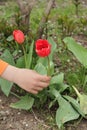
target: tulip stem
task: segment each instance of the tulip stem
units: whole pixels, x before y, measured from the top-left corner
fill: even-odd
[[[73,86],[72,86],[76,93],[79,98],[80,98],[81,95],[77,89]]]
[[[25,62],[25,66],[27,69],[27,58],[25,49],[22,43],[22,47],[24,55]]]
[[[48,63],[47,75],[50,76],[50,61],[49,57],[47,57]]]
[[[16,42],[16,48],[18,54],[19,48],[18,43],[16,41],[15,44]]]

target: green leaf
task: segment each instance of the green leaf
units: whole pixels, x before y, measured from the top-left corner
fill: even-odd
[[[9,50],[6,49],[3,54],[2,54],[0,58],[5,61],[9,63],[10,64],[15,66],[14,58],[13,57]]]
[[[52,77],[50,83],[50,87],[49,85],[50,89],[53,87],[53,84],[55,89],[56,89],[61,93],[67,89],[68,87],[69,89],[69,85],[63,83],[64,79],[64,73],[61,73]]]
[[[33,41],[29,49],[29,52],[27,56],[27,67],[30,68],[31,67],[32,59],[33,51],[34,45],[34,41]]]
[[[84,80],[83,87],[84,88],[87,82],[87,75],[86,75]]]
[[[59,91],[60,93],[64,92],[68,87],[69,89],[69,85],[63,83],[61,84],[60,84],[59,88],[60,86]]]
[[[61,73],[57,75],[52,77],[51,80],[50,85],[55,84],[62,84],[64,79],[64,75],[65,74]]]
[[[73,98],[69,96],[62,96],[69,101],[76,110],[76,112],[77,110],[79,114],[80,112],[80,116],[81,114],[84,118],[86,116],[84,114],[80,107],[80,105],[77,100],[76,100]]]
[[[40,56],[37,62],[37,65],[39,63],[43,64],[47,69],[48,67],[48,61],[46,56],[46,58],[42,58]],[[54,64],[50,59],[50,75],[54,74]]]
[[[36,95],[35,96],[36,101],[36,105],[39,104],[40,106],[46,103],[48,95],[47,90],[48,89],[44,89],[41,91]]]
[[[79,114],[74,110],[70,103],[63,99],[64,100],[60,100],[62,101],[62,105],[58,107],[60,108],[57,109],[56,116],[56,122],[59,128],[61,128],[64,123],[69,121],[74,120],[79,118]]]
[[[45,67],[46,66],[44,66],[40,63],[39,63],[35,66],[34,70],[38,72],[38,73],[43,75],[47,75],[47,71]]]
[[[44,65],[45,66],[49,65],[48,64],[48,62],[47,58],[38,57],[40,58],[37,60],[37,64],[40,63]]]
[[[59,128],[60,129],[64,123],[70,121],[71,120],[78,119],[80,114],[76,111],[68,101],[64,99],[56,89],[53,89],[52,92],[53,94],[56,98],[59,104],[59,108],[57,109],[56,116],[56,122]]]
[[[47,57],[39,57],[39,60],[38,58],[37,63],[41,63],[45,66],[49,65],[48,64],[48,60]],[[50,60],[50,62],[51,62],[51,61]]]
[[[83,113],[86,114],[87,114],[87,95],[83,94],[80,94],[78,90],[77,91],[76,87],[72,86],[76,93],[79,99],[80,103],[80,107]]]
[[[50,37],[49,36],[48,40],[52,47],[51,48],[51,54],[49,56],[51,61],[52,59],[53,61],[53,57],[55,52],[57,48],[57,45],[54,40]]]
[[[68,48],[76,57],[82,65],[84,65],[85,68],[87,68],[87,49],[86,49],[82,46],[76,42],[75,41],[74,39],[70,37],[66,37],[63,41],[65,42]]]
[[[34,103],[34,98],[31,97],[27,95],[23,97],[22,96],[21,100],[17,101],[19,102],[13,103],[10,105],[12,108],[20,109],[27,110],[31,109]]]
[[[1,78],[0,81],[0,85],[1,89],[6,96],[9,96],[10,91],[13,85],[13,83]]]
[[[24,68],[25,67],[24,56],[23,56],[19,58],[18,58],[16,62],[16,66],[20,68]]]
[[[50,108],[55,104],[56,100],[56,97],[54,100],[50,102],[49,107]]]
[[[13,36],[14,35],[10,35],[6,40],[9,42],[10,42],[14,39]]]
[[[14,50],[12,54],[14,57],[18,55],[18,51],[16,50],[15,51]]]
[[[53,75],[54,73],[54,64],[51,60],[50,62],[50,75]],[[47,64],[47,68],[48,70],[48,66]]]

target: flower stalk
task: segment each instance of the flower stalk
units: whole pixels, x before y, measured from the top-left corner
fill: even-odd
[[[21,47],[22,45],[22,50],[23,50],[25,63],[25,67],[28,68],[27,63],[27,56],[26,51],[22,43]]]
[[[47,72],[47,76],[48,76],[52,75],[50,73],[50,60],[48,56],[47,55],[48,65]]]

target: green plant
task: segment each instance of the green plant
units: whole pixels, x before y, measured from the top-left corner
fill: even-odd
[[[85,115],[81,109],[80,109],[78,101],[69,96],[62,95],[70,86],[65,83],[64,82],[64,74],[62,73],[56,74],[54,70],[53,56],[55,52],[56,48],[57,47],[55,42],[54,42],[52,38],[48,38],[48,40],[52,47],[51,52],[49,56],[50,70],[50,74],[53,75],[49,86],[48,88],[40,92],[39,94],[35,95],[30,94],[26,93],[21,96],[19,96],[19,101],[11,104],[11,107],[18,109],[23,109],[28,110],[32,108],[34,104],[36,107],[37,105],[42,106],[46,103],[48,98],[50,99],[49,105],[49,109],[50,108],[57,102],[58,107],[56,111],[56,117],[55,115],[56,120],[56,124],[57,124],[59,128],[62,128],[64,124],[65,123],[71,120],[78,119],[80,115],[84,117],[85,117]],[[29,69],[30,68],[31,68],[37,71],[38,73],[43,74],[47,74],[48,63],[47,58],[43,57],[45,58],[38,57],[38,59],[36,63],[32,68],[33,61],[29,59],[32,59],[33,57],[33,52],[34,42],[29,46],[28,44],[28,49],[27,53],[26,53],[29,58],[28,60],[30,63]],[[10,50],[6,50],[1,57],[1,58],[5,60],[9,63],[19,67],[26,67],[25,61],[24,58],[24,54],[17,59],[15,63],[13,56],[9,51]],[[8,84],[5,80],[1,79],[0,82],[1,88],[4,93],[8,96],[10,92],[10,90],[13,84],[9,83]],[[5,83],[8,85],[8,89],[5,89],[3,86],[4,82]],[[67,109],[64,108],[67,107]],[[9,56],[10,58],[7,57]]]
[[[81,30],[83,33],[83,34],[87,35],[87,21],[86,23],[87,19],[85,16],[81,17],[80,20],[81,26],[80,24],[81,28]]]
[[[73,0],[74,6],[75,4],[76,11],[75,11],[77,16],[78,16],[79,10],[80,1],[78,0]]]
[[[71,17],[67,15],[61,15],[59,16],[57,22],[58,20],[58,29],[60,29],[60,34],[64,36],[62,37],[66,36],[70,36],[74,33],[75,34],[77,32],[79,23],[78,19],[76,19],[73,17]]]
[[[78,60],[83,66],[82,67],[83,70],[82,70],[81,74],[83,74],[82,77],[83,80],[82,81],[81,79],[82,83],[80,81],[81,85],[81,87],[82,85],[84,89],[85,88],[86,82],[86,74],[87,62],[86,58],[87,56],[87,52],[86,48],[85,48],[78,43],[76,42],[75,41],[73,38],[68,37],[64,39],[64,41],[66,44],[68,48],[75,56]]]

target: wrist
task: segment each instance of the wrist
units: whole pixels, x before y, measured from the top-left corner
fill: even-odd
[[[17,75],[18,68],[15,67],[11,65],[8,65],[4,72],[2,73],[1,77],[9,81],[14,82],[15,80],[15,75]]]
[[[3,72],[4,72],[8,65],[8,63],[0,59],[0,76],[1,76]]]

